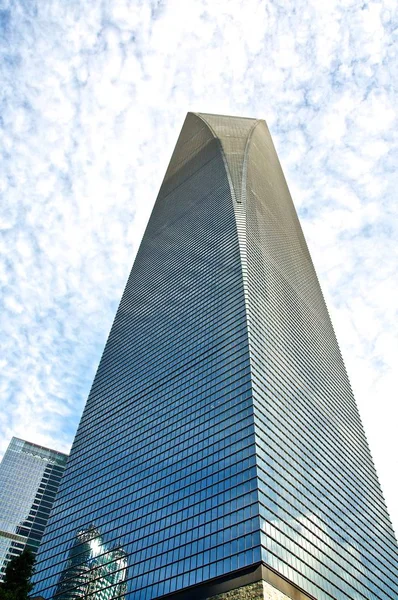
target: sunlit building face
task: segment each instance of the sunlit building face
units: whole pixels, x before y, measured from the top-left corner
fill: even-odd
[[[66,465],[67,455],[18,438],[13,437],[0,464],[0,583],[3,580],[7,566],[12,559],[17,557],[27,548],[35,555],[37,551]]]

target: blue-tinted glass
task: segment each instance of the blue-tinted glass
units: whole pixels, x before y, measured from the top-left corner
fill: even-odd
[[[3,576],[7,565],[10,559],[19,555],[27,547],[35,554],[40,544],[60,480],[66,464],[67,456],[54,450],[48,449],[17,438],[12,439],[0,465],[0,581],[3,581]]]
[[[156,598],[261,563],[316,599],[396,599],[397,547],[349,383],[319,285],[268,130],[262,121],[188,114],[119,307],[76,437],[67,468],[39,557],[35,594],[71,600],[78,591],[99,600],[127,596],[132,600]]]

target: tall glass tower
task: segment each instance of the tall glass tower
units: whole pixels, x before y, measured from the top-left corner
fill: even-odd
[[[206,599],[393,600],[397,598],[397,546],[341,355],[303,235],[266,123],[260,120],[188,113],[117,312],[72,449],[70,459],[39,556],[35,593],[47,598],[99,597],[95,590],[85,595],[67,574],[72,555],[82,566],[87,544],[78,545],[79,532],[99,531],[105,552],[122,552],[126,583],[123,593],[129,600],[148,600],[165,597],[179,600]]]
[[[27,546],[35,554],[39,546],[58,488],[67,460],[67,455],[26,441],[18,438],[13,437],[0,465],[0,582],[3,581],[5,570],[10,559],[20,555]]]

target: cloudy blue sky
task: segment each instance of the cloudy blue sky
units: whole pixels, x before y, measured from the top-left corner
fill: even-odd
[[[325,294],[393,520],[398,530],[397,458],[398,454],[397,363],[397,188],[397,44],[397,9],[394,0],[379,2],[337,1],[183,0],[67,0],[0,0],[0,190],[1,374],[0,451],[4,451],[12,435],[68,451],[122,291],[184,117],[188,110],[266,118],[273,136]]]

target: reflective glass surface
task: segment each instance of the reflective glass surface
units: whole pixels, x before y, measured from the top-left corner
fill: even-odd
[[[67,455],[13,437],[0,465],[0,581],[2,581],[4,572],[9,559],[20,554],[27,545],[35,554],[37,550],[45,528],[66,463]]]
[[[253,131],[247,159],[247,181],[245,214],[247,237],[247,308],[250,342],[259,490],[262,560],[295,584],[318,599],[390,599],[398,597],[397,576],[397,546],[343,362],[307,247],[266,124],[260,121]]]
[[[80,597],[151,600],[261,562],[318,600],[366,599],[393,600],[397,597],[397,547],[348,379],[312,263],[269,133],[264,122],[246,119],[189,114],[182,130],[118,310],[81,422],[55,508],[40,550],[35,594],[67,600]]]
[[[127,594],[133,599],[153,598],[260,561],[260,555],[253,413],[244,293],[238,236],[229,184],[219,144],[202,120],[192,115],[189,127],[183,130],[138,253],[119,308],[73,446],[67,470],[40,557],[36,591],[48,599],[56,593],[76,534],[94,525],[109,549],[115,543],[127,556]]]

